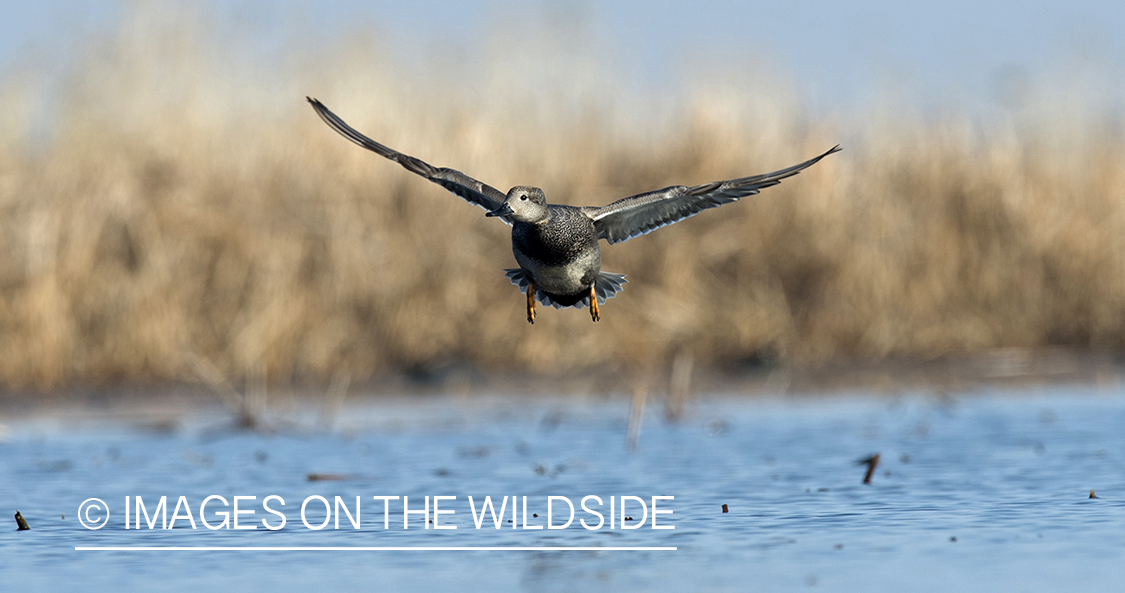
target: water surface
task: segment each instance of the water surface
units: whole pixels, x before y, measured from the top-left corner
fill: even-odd
[[[625,447],[628,400],[418,398],[363,401],[345,407],[330,430],[315,429],[299,412],[272,418],[274,433],[232,430],[219,411],[196,412],[165,425],[126,419],[65,419],[48,412],[0,420],[8,427],[0,451],[0,502],[9,527],[0,532],[0,566],[5,590],[168,591],[226,589],[282,591],[412,590],[446,586],[459,591],[681,590],[1002,591],[1121,590],[1125,576],[1125,392],[1054,387],[1049,390],[945,396],[778,398],[701,397],[680,424],[665,423],[657,406],[649,405],[636,450]],[[547,496],[566,496],[577,506],[584,496],[675,496],[657,522],[675,530],[583,529],[577,521],[597,519],[580,511],[567,530],[512,529],[510,524],[476,530],[468,506],[468,497],[528,496],[529,525],[543,524]],[[84,546],[375,547],[675,547],[675,551],[78,551]],[[150,513],[161,496],[187,498],[197,529],[181,518],[173,529],[124,529],[124,498],[140,496]],[[309,530],[301,522],[300,503],[314,495],[363,505],[358,531],[342,517],[339,529]],[[258,525],[257,530],[205,529],[197,508],[209,496],[256,496],[240,525]],[[409,496],[413,510],[428,496],[457,496],[439,504],[455,513],[439,519],[457,530],[426,529],[418,515],[402,530],[401,500],[390,503],[390,530],[375,496]],[[86,530],[77,520],[79,504],[94,496],[110,506],[110,522],[100,530]],[[285,529],[269,532],[260,521],[280,522],[260,506],[269,494],[284,498]],[[882,460],[868,486],[857,460],[876,453]],[[315,526],[325,519],[324,508],[312,501],[305,518]],[[19,508],[33,530],[17,533],[11,515]]]

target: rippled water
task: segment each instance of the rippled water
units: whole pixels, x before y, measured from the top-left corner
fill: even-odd
[[[667,424],[650,405],[636,451],[624,447],[629,401],[417,399],[355,403],[343,412],[332,432],[292,426],[273,434],[231,431],[214,415],[198,414],[170,429],[117,420],[63,422],[49,415],[11,420],[0,453],[0,499],[8,527],[0,531],[0,587],[4,590],[200,590],[225,589],[285,591],[449,588],[460,591],[650,590],[1029,591],[1123,590],[1125,579],[1125,392],[1054,389],[951,397],[751,399],[704,397],[681,424]],[[598,519],[580,511],[567,530],[539,530],[503,528],[474,529],[469,497],[528,496],[529,524],[543,524],[547,496],[566,496],[577,506],[584,496],[672,496],[658,522],[676,529],[584,530],[577,521]],[[87,546],[362,547],[675,547],[675,551],[356,551],[75,551]],[[199,529],[180,518],[174,530],[124,529],[125,497],[140,495],[150,513],[162,494],[173,504],[184,495]],[[342,517],[339,529],[310,530],[301,523],[300,503],[312,495],[362,502],[359,531]],[[242,520],[258,530],[209,530],[200,525],[199,504],[209,495],[257,497]],[[419,516],[403,531],[400,501],[391,502],[389,531],[377,495],[409,496],[411,508],[421,508],[425,496],[457,496],[439,504],[455,513],[439,519],[457,530],[424,529]],[[110,521],[100,530],[87,530],[77,522],[78,505],[91,496],[107,501]],[[284,498],[285,528],[265,531],[260,520],[281,521],[260,506],[269,494]],[[870,486],[861,483],[865,468],[855,462],[876,452],[881,460]],[[313,498],[305,518],[315,526],[325,519],[324,507]],[[19,508],[33,530],[17,533],[11,515]],[[221,504],[212,501],[207,518],[215,525]],[[627,514],[641,512],[632,499]]]

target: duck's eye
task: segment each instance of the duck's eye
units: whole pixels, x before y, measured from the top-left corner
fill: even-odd
[[[528,199],[526,195],[524,195],[520,197],[522,201],[526,201]]]

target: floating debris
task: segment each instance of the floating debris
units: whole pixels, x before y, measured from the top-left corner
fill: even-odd
[[[351,476],[347,474],[319,473],[311,473],[307,475],[307,481],[311,482],[326,481],[347,481],[351,479]]]
[[[41,461],[37,462],[37,466],[43,471],[48,472],[62,472],[71,470],[74,466],[73,462],[69,460],[63,459],[64,460]]]
[[[707,435],[713,437],[721,435],[728,430],[730,424],[720,419],[716,419],[707,423],[706,430]]]
[[[211,468],[214,463],[214,457],[210,454],[202,455],[190,449],[183,450],[183,456],[185,460],[194,465],[205,468]]]
[[[724,503],[723,505],[722,503],[722,513],[727,513],[729,512],[728,505]]]
[[[1100,497],[1096,496],[1095,492],[1092,488],[1089,493],[1089,498],[1091,499],[1095,499]]]
[[[951,536],[949,541],[952,542],[957,542],[957,540],[956,536]]]
[[[28,524],[20,512],[17,510],[14,516],[16,520],[18,527],[17,531],[31,530]]]
[[[838,543],[833,547],[837,550],[841,550],[844,548],[844,544],[840,543]]]
[[[491,450],[489,447],[481,445],[482,446],[468,447],[459,447],[457,453],[460,458],[467,459],[480,459],[489,457]]]
[[[544,432],[550,432],[556,429],[561,424],[564,419],[564,416],[562,412],[558,410],[553,410],[546,413],[541,420],[540,427]]]
[[[877,453],[869,457],[857,461],[857,465],[867,465],[866,473],[862,483],[866,484],[870,484],[875,470],[879,463],[880,458],[880,454]]]

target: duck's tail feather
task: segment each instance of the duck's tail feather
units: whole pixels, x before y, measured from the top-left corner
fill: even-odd
[[[623,289],[623,284],[628,282],[623,274],[617,274],[605,272],[599,272],[594,284],[599,304],[604,304],[606,300],[613,297]],[[588,298],[585,305],[589,306]]]
[[[577,295],[557,295],[536,289],[536,300],[546,306],[551,306],[557,309],[570,307],[582,309],[590,306],[590,300],[588,292]],[[599,304],[604,304],[608,298],[612,298],[623,289],[623,284],[627,282],[624,275],[605,272],[599,272],[594,283],[594,291],[597,296]],[[505,276],[522,291],[526,292],[530,279],[522,269],[505,269]]]

